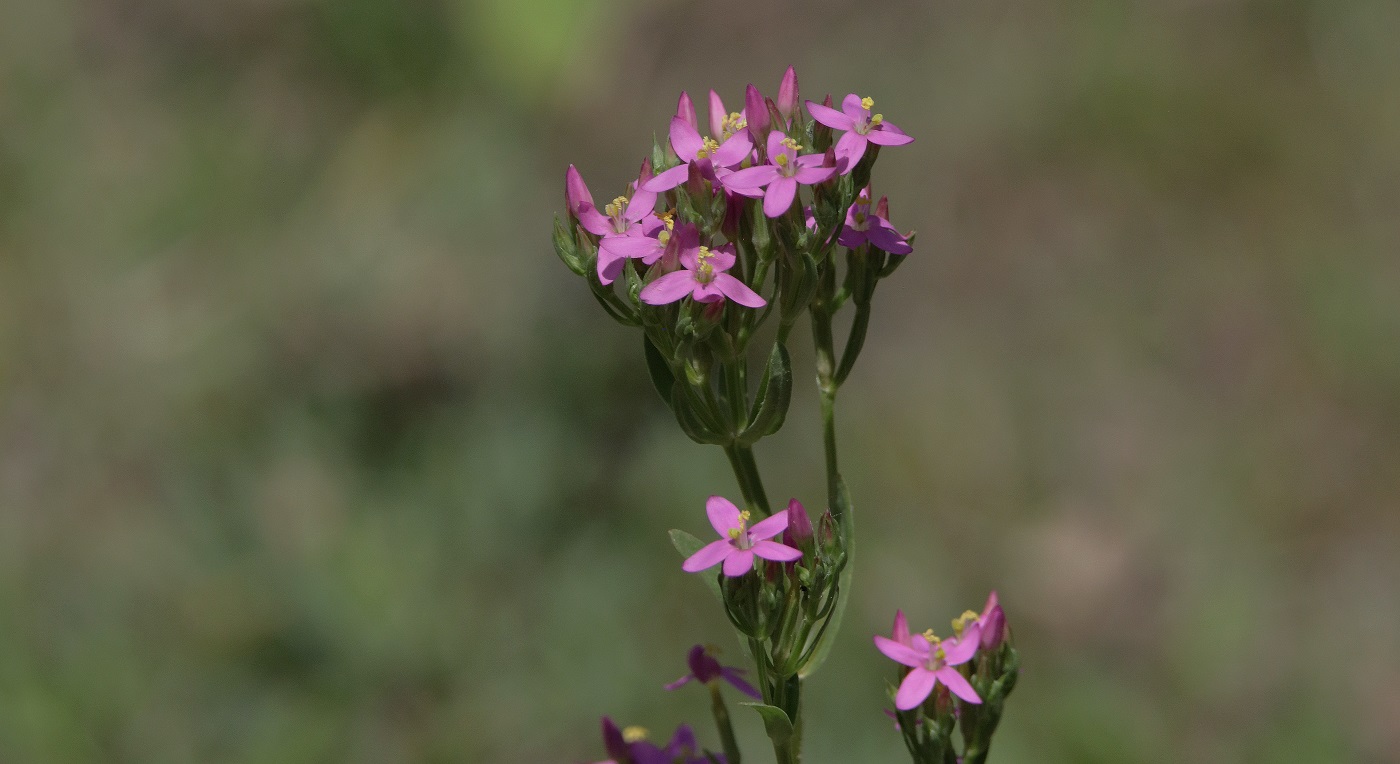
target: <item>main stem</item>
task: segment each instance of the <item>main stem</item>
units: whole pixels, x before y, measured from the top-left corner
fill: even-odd
[[[757,510],[765,517],[770,516],[772,513],[751,446],[732,445],[723,447],[727,456],[747,506]]]

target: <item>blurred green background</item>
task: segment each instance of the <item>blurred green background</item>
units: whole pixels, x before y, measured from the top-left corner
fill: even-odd
[[[563,762],[599,760],[598,715],[664,732],[687,719],[714,745],[702,692],[663,693],[695,641],[737,649],[723,616],[666,543],[667,528],[704,532],[703,497],[738,493],[720,451],[686,441],[646,382],[638,336],[610,322],[550,250],[549,227],[571,161],[603,199],[620,191],[685,88],[699,99],[712,86],[737,106],[747,81],[772,94],[786,65],[796,64],[805,96],[867,94],[918,142],[887,153],[875,176],[899,227],[919,230],[917,253],[881,291],[869,345],[843,394],[840,424],[863,544],[853,601],[834,658],[809,686],[808,762],[899,762],[903,746],[879,711],[892,667],[868,643],[901,606],[918,627],[938,626],[999,588],[1026,664],[994,757],[1007,762],[1393,762],[1400,742],[1400,37],[1400,6],[1390,0],[795,3],[536,0],[18,0],[0,27],[0,763]],[[802,384],[785,432],[758,447],[771,495],[822,504],[815,393]],[[754,762],[768,758],[757,720],[739,717]]]

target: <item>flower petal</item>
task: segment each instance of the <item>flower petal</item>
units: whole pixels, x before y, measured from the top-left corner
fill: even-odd
[[[714,153],[712,157],[712,163],[716,166],[730,167],[738,164],[748,157],[753,148],[753,144],[747,129],[736,133],[723,143]]]
[[[733,267],[737,259],[737,255],[732,244],[727,244],[720,247],[710,250],[711,254],[710,263],[714,270],[720,272],[726,271]]]
[[[570,164],[566,172],[566,204],[570,210],[576,214],[583,204],[594,206],[590,192],[574,165]]]
[[[741,671],[733,668],[726,667],[721,670],[722,677],[738,690],[743,693],[761,701],[762,696],[760,692],[744,680],[740,675]]]
[[[833,176],[836,172],[837,168],[833,167],[799,167],[793,176],[798,183],[809,185],[813,185],[824,181]]]
[[[597,271],[600,282],[604,285],[609,285],[620,275],[624,267],[626,258],[600,243],[597,259]],[[611,239],[605,238],[602,242],[607,242]]]
[[[680,300],[692,292],[696,284],[693,278],[693,273],[686,270],[679,270],[662,276],[644,287],[638,297],[644,302],[651,305],[665,305]]]
[[[955,666],[966,662],[972,658],[980,644],[980,624],[974,622],[965,628],[961,636],[956,639],[945,640],[941,645],[945,653],[945,665]]]
[[[727,273],[716,273],[711,285],[731,300],[740,305],[751,308],[760,308],[767,304],[766,300],[737,278]]]
[[[687,92],[683,91],[678,100],[676,113],[676,117],[680,118],[687,122],[690,126],[698,131],[698,122],[695,108],[693,103]]]
[[[683,183],[688,179],[689,171],[689,163],[684,163],[657,174],[651,179],[642,184],[643,192],[658,193],[670,190]]]
[[[710,135],[715,138],[721,136],[723,128],[723,121],[727,114],[721,98],[712,88],[709,93],[709,112],[708,116],[710,131]]]
[[[787,137],[785,133],[775,130],[768,134],[765,147],[771,164],[777,156],[784,153],[785,148],[782,144]]]
[[[653,192],[638,188],[633,194],[623,215],[624,219],[632,223],[638,223],[654,212],[658,192]]]
[[[883,221],[876,219],[866,233],[868,238],[874,246],[886,252],[896,255],[905,255],[912,252],[912,246],[908,244],[906,239],[889,225]]]
[[[845,168],[842,174],[850,171],[859,162],[866,150],[867,144],[867,137],[851,131],[842,135],[833,148],[837,158],[845,161]]]
[[[667,691],[675,690],[693,680],[694,680],[694,676],[689,674],[663,686]]]
[[[867,242],[867,237],[866,232],[857,230],[849,226],[845,226],[838,238],[838,243],[842,246],[848,249],[854,249]]]
[[[733,549],[724,562],[723,571],[727,577],[739,577],[751,571],[753,567],[754,555],[752,550]]]
[[[693,160],[704,146],[703,141],[696,128],[691,126],[685,119],[674,117],[671,122],[669,133],[673,150],[682,161],[687,162]]]
[[[936,678],[946,686],[954,694],[966,702],[974,704],[979,704],[983,701],[968,681],[955,669],[946,666],[934,672]]]
[[[803,555],[801,551],[770,540],[761,540],[755,542],[752,549],[757,556],[764,559],[782,562],[788,562],[800,559]]]
[[[594,235],[602,236],[611,233],[615,233],[611,220],[600,212],[590,203],[585,203],[575,212],[583,228]]]
[[[863,99],[855,93],[850,93],[842,100],[842,112],[846,115],[854,120],[858,120],[869,115],[869,110],[865,109],[862,103]]]
[[[780,176],[768,185],[765,195],[763,209],[766,216],[770,218],[776,218],[782,216],[791,206],[796,195],[797,183],[796,178]]]
[[[726,539],[720,539],[709,544],[699,550],[684,561],[682,568],[684,572],[698,572],[709,568],[727,559],[730,555],[738,550]]]
[[[815,121],[833,129],[849,131],[854,129],[854,122],[852,118],[836,110],[809,100],[805,102],[808,110]]]
[[[908,644],[899,642],[882,636],[876,635],[873,640],[877,648],[887,657],[903,665],[911,667],[919,667],[924,665],[926,661],[926,655]]]
[[[896,708],[902,711],[907,711],[917,707],[924,702],[936,684],[935,674],[924,668],[920,667],[912,670],[905,678],[899,688],[895,698]]]
[[[770,164],[766,164],[729,172],[721,177],[721,183],[727,188],[736,190],[758,188],[766,185],[778,177],[778,169]]]
[[[893,124],[888,122],[881,122],[881,124],[873,128],[868,132],[866,137],[873,143],[886,146],[905,145],[913,142],[914,138],[908,135]]]
[[[608,251],[612,256],[627,258],[642,258],[658,252],[664,249],[659,240],[646,236],[638,235],[636,236],[614,236],[606,237],[600,242],[599,249]]]
[[[769,539],[781,533],[787,527],[787,514],[788,510],[784,509],[752,525],[748,530],[749,537],[755,540]]]
[[[728,539],[729,530],[739,528],[741,522],[740,511],[735,504],[720,495],[712,495],[707,499],[706,508],[707,515],[714,529],[719,536]]]
[[[901,610],[897,610],[892,627],[892,640],[901,644],[906,645],[910,644],[911,635],[906,617]]]

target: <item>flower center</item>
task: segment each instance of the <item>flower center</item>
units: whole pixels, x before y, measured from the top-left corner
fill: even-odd
[[[968,625],[978,620],[979,616],[976,612],[968,610],[952,621],[952,626],[957,637],[961,637]]]
[[[855,129],[856,132],[863,135],[883,122],[883,114],[875,114],[872,116],[864,116],[860,119],[856,120]],[[873,99],[869,97],[863,97],[860,104],[867,114],[873,107]]]
[[[697,253],[696,281],[703,284],[709,283],[713,280],[715,273],[713,265],[709,261],[715,254],[707,247],[701,246]],[[747,511],[740,513],[740,525],[737,531],[742,533],[749,515]],[[732,538],[736,530],[731,530]]]
[[[634,725],[626,728],[622,731],[623,738],[626,743],[635,743],[646,739],[649,733],[647,729],[643,727]]]
[[[628,202],[627,196],[618,196],[604,207],[604,212],[611,218],[615,232],[625,233],[628,227],[628,222],[623,218]]]
[[[931,649],[929,657],[926,665],[929,670],[936,670],[942,667],[946,658],[946,654],[944,650],[941,646],[941,639],[935,635],[930,628],[921,635],[929,642]]]
[[[750,512],[746,510],[739,513],[739,525],[729,530],[728,534],[731,540],[741,549],[746,549],[750,546],[750,542],[747,532],[747,524],[751,516]],[[708,252],[703,246],[701,251]]]
[[[669,210],[659,215],[664,224],[664,228],[658,234],[657,239],[663,247],[668,245],[671,239],[674,228],[674,210]]]
[[[745,117],[739,113],[732,112],[721,119],[721,131],[722,137],[726,139],[730,137],[746,127],[747,123]]]
[[[702,147],[696,152],[696,159],[705,159],[713,155],[719,148],[719,143],[712,138],[706,136],[702,142]]]

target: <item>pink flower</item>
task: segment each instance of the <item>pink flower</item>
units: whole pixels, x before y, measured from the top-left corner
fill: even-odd
[[[924,634],[922,639],[910,637],[907,645],[897,640],[876,635],[873,640],[878,649],[889,658],[912,669],[902,682],[895,697],[896,708],[902,711],[910,710],[922,704],[938,683],[942,683],[954,694],[969,703],[981,703],[981,699],[966,678],[953,668],[970,660],[979,648],[980,626],[974,622],[958,637],[940,640],[929,631]],[[899,619],[897,615],[895,637],[899,636]]]
[[[854,249],[868,242],[877,248],[894,255],[906,255],[913,251],[906,238],[895,229],[886,218],[888,207],[887,199],[883,196],[872,214],[869,187],[861,190],[856,201],[848,211],[845,226],[838,239],[839,244],[849,249]]]
[[[712,526],[721,538],[703,547],[684,562],[682,567],[685,572],[700,572],[722,562],[724,575],[737,578],[752,570],[755,557],[782,562],[799,559],[802,555],[800,551],[770,540],[787,527],[787,510],[781,511],[751,526],[747,525],[751,514],[747,511],[741,512],[733,503],[717,495],[709,498],[705,507]]]
[[[841,112],[811,101],[806,102],[808,110],[817,122],[837,130],[845,131],[834,147],[837,160],[845,160],[844,174],[852,169],[864,154],[868,141],[880,145],[905,145],[914,140],[893,124],[885,121],[882,114],[871,115],[872,99],[860,97],[853,93],[844,98]]]
[[[656,193],[639,189],[651,178],[651,165],[648,159],[643,164],[637,180],[629,184],[628,191],[633,193],[630,200],[625,196],[616,197],[599,212],[586,185],[573,164],[566,170],[566,204],[585,230],[600,237],[597,266],[599,278],[603,285],[611,284],[620,273],[626,257],[633,256],[614,251],[613,246],[618,239],[654,233],[661,228],[662,222],[654,213]]]
[[[687,115],[674,117],[671,122],[670,131],[671,145],[682,164],[662,172],[641,186],[646,192],[659,193],[672,189],[687,180],[691,163],[696,163],[704,176],[713,178],[715,167],[726,168],[739,164],[754,148],[743,117],[739,114],[717,116],[715,107],[724,108],[718,102],[718,96],[711,92],[712,103],[710,117],[712,133],[722,137],[723,143],[709,137],[702,137],[690,121],[693,116],[693,106]],[[688,99],[678,106],[678,111],[684,108]]]
[[[755,308],[765,306],[767,301],[737,278],[725,272],[735,264],[737,257],[732,243],[713,250],[696,243],[681,249],[679,259],[682,269],[665,274],[643,288],[639,296],[643,302],[653,305],[669,304],[689,296],[697,302],[718,302],[727,297],[740,305]]]
[[[749,189],[767,187],[764,196],[764,213],[771,218],[779,217],[791,207],[799,183],[809,185],[825,181],[835,173],[837,168],[821,166],[826,158],[821,153],[798,156],[797,151],[803,148],[781,131],[775,130],[768,135],[767,148],[769,164],[738,170],[724,176],[721,181],[725,188],[741,193]]]

